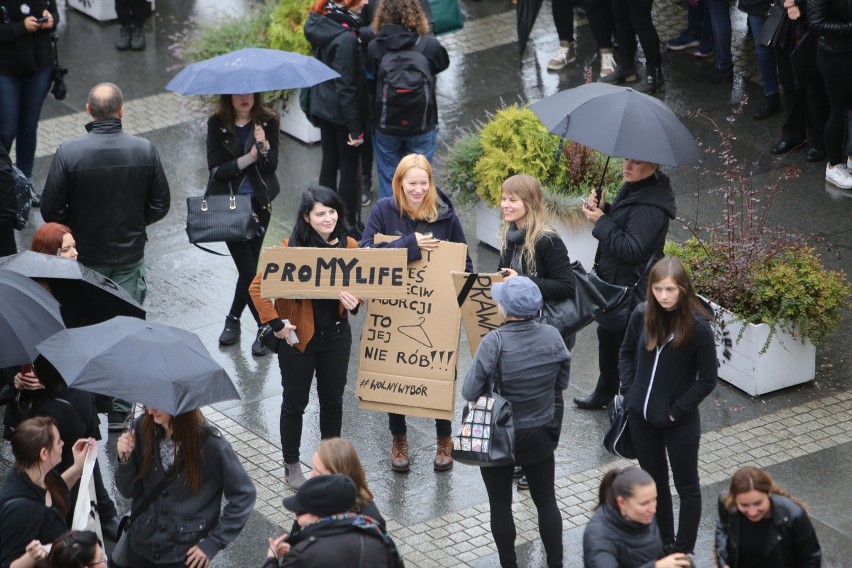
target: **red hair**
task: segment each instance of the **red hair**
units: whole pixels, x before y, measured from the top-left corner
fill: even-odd
[[[71,234],[72,232],[68,226],[53,222],[49,222],[40,227],[34,234],[31,246],[31,251],[54,255],[62,248],[62,241],[65,234]]]
[[[328,14],[327,7],[330,0],[316,0],[311,8],[311,12],[322,14]],[[348,10],[362,1],[360,0],[336,0],[335,3],[339,5]]]

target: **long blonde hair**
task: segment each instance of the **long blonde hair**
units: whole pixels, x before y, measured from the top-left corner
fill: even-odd
[[[521,249],[521,264],[526,265],[527,273],[532,274],[536,273],[535,252],[535,245],[538,239],[545,233],[557,234],[555,230],[549,223],[549,215],[544,207],[542,186],[539,181],[535,178],[526,174],[517,174],[506,179],[502,184],[501,192],[520,199],[525,207],[526,214],[523,220],[523,228],[526,232],[523,245]],[[502,250],[507,250],[507,233],[511,225],[503,219],[500,236]]]
[[[400,218],[404,213],[413,219],[430,223],[435,222],[438,218],[438,197],[431,165],[426,157],[421,154],[409,154],[401,159],[397,167],[392,180],[393,197],[400,211]],[[429,188],[418,209],[414,210],[410,207],[403,191],[402,180],[406,173],[413,168],[419,168],[425,170],[429,179]]]

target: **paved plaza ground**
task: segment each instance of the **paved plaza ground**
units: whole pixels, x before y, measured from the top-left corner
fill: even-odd
[[[39,130],[35,184],[40,189],[58,144],[81,134],[88,118],[83,112],[88,88],[101,81],[115,81],[125,92],[125,131],[151,139],[158,147],[172,190],[172,209],[166,219],[151,227],[146,255],[149,272],[148,318],[194,331],[233,378],[243,399],[204,409],[207,417],[224,430],[257,485],[258,501],[246,530],[212,564],[219,567],[261,566],[268,538],[289,527],[293,518],[281,507],[281,498],[290,494],[283,481],[278,423],[281,389],[276,358],[250,356],[250,332],[236,346],[220,347],[217,343],[237,275],[230,260],[206,254],[187,244],[184,228],[186,196],[198,194],[206,184],[205,115],[188,100],[163,90],[176,64],[168,49],[172,36],[191,21],[246,10],[244,0],[157,2],[157,12],[148,25],[148,49],[142,53],[114,51],[115,28],[67,9],[60,32],[63,64],[70,68],[68,98],[61,102],[48,98]],[[698,567],[710,566],[716,497],[733,471],[747,463],[764,467],[790,492],[807,502],[824,551],[824,567],[849,566],[852,552],[852,492],[849,488],[852,468],[852,317],[847,309],[841,329],[817,350],[817,377],[812,383],[753,398],[723,382],[701,406],[703,428],[700,465],[704,509],[696,554]],[[354,443],[365,465],[371,489],[408,566],[499,566],[489,527],[487,497],[478,470],[458,464],[448,473],[433,473],[434,431],[431,419],[408,420],[414,467],[406,476],[389,471],[390,438],[385,415],[359,409],[354,390],[357,356],[351,357],[342,433]],[[546,1],[525,56],[518,58],[514,27],[515,15],[510,0],[461,1],[468,20],[464,29],[440,38],[450,51],[451,67],[438,79],[441,141],[449,142],[463,129],[506,103],[538,99],[584,82],[584,66],[596,66],[593,43],[584,19],[577,22],[577,62],[556,73],[545,70],[557,40]],[[756,122],[749,115],[762,98],[750,39],[746,37],[743,15],[734,9],[735,84],[702,86],[690,80],[700,62],[685,53],[663,55],[667,86],[661,97],[701,139],[712,135],[704,122],[686,115],[699,108],[726,125],[732,103],[749,100],[745,113],[733,121],[737,154],[746,160],[764,152],[754,179],[759,182],[773,164],[767,149],[778,140],[782,117]],[[608,468],[628,465],[605,452],[600,443],[608,423],[603,412],[578,411],[569,401],[556,460],[556,485],[563,521],[566,566],[581,566],[582,530],[594,507],[598,482]],[[827,265],[852,273],[852,194],[825,184],[823,164],[807,164],[801,150],[783,158],[801,166],[802,177],[782,190],[770,221],[792,230],[815,234]],[[282,135],[278,176],[283,190],[276,201],[266,244],[275,245],[291,230],[298,194],[318,177],[321,150]],[[518,492],[515,505],[521,566],[545,566],[534,507],[528,493]],[[597,345],[593,328],[579,333],[566,398],[589,392],[597,378]],[[679,212],[684,218],[714,219],[719,208],[712,198],[697,199],[693,169],[670,170]],[[675,36],[685,24],[685,3],[657,0],[654,11],[662,41]],[[459,209],[476,270],[496,269],[497,252],[476,242],[474,209]],[[319,437],[316,400],[306,411],[301,460],[308,465]],[[115,437],[104,430],[101,461],[109,472],[115,459]],[[41,219],[37,212],[30,227],[19,235],[19,248],[25,249]],[[464,333],[458,373],[463,377],[471,362]],[[13,462],[7,442],[0,451],[0,474]],[[353,337],[360,337],[362,316],[353,318]],[[684,231],[672,223],[672,238],[684,238]],[[242,327],[252,329],[251,316],[245,313]]]

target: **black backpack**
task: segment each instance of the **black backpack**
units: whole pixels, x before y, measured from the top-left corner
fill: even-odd
[[[32,194],[32,184],[23,172],[15,166],[12,166],[17,206],[17,212],[13,226],[17,230],[23,230],[27,225],[31,208]]]
[[[376,111],[375,116],[377,126],[389,134],[407,136],[421,134],[430,130],[437,125],[437,106],[435,102],[435,79],[427,59],[423,53],[425,43],[420,36],[412,49],[388,52],[382,58],[379,65],[377,76]]]

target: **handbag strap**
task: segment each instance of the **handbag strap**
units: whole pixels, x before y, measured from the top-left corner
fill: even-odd
[[[494,332],[497,339],[497,348],[492,376],[492,386],[491,390],[501,395],[502,387],[502,366],[501,362],[502,348],[502,337],[499,331],[495,329]]]
[[[230,254],[226,254],[218,252],[200,245],[196,243],[191,243],[195,246],[205,252],[219,256],[231,256]]]
[[[208,183],[203,197],[206,200],[210,193],[211,187],[220,166],[215,166],[210,172]],[[228,192],[229,196],[234,197],[234,191],[232,181],[228,179]]]
[[[151,491],[143,497],[138,507],[131,512],[129,523],[132,524],[133,520],[138,517],[138,515],[145,511],[162,492],[177,476],[177,471],[179,463],[175,463],[173,466]]]

